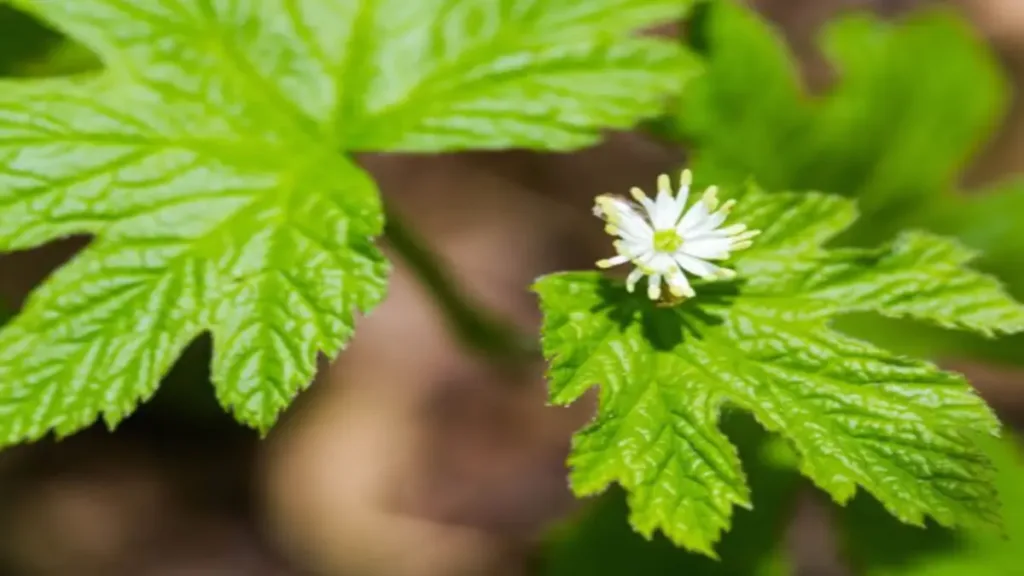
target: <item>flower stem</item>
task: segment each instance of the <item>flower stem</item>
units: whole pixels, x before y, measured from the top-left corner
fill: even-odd
[[[444,266],[438,259],[390,207],[386,206],[385,236],[390,247],[398,253],[431,294],[459,341],[468,348],[500,362],[517,362],[538,355],[537,344],[512,326],[477,305],[473,304],[446,272]]]

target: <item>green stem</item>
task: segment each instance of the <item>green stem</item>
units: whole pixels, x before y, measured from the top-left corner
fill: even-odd
[[[537,345],[514,327],[502,321],[489,312],[473,304],[446,272],[444,266],[438,259],[390,207],[386,207],[386,217],[385,236],[390,246],[399,254],[430,293],[443,313],[447,322],[461,343],[468,348],[501,362],[517,362],[536,355],[538,351]]]

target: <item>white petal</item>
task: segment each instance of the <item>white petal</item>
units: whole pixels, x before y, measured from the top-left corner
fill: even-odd
[[[730,200],[725,202],[720,209],[711,214],[702,222],[688,230],[688,234],[693,235],[715,230],[724,223],[735,204],[735,200]]]
[[[624,237],[627,236],[631,239],[649,241],[653,239],[654,231],[645,219],[631,207],[628,207],[617,213],[615,220],[612,223],[618,227]]]
[[[658,192],[655,203],[654,210],[650,212],[650,217],[654,230],[665,230],[673,228],[677,223],[681,215],[681,207],[677,202],[672,192],[671,185],[668,176],[663,174],[658,179]]]
[[[715,265],[695,257],[680,253],[675,256],[677,262],[683,269],[690,273],[705,279],[716,276],[721,268]]]
[[[646,212],[649,217],[655,209],[655,202],[650,199],[639,187],[633,187],[630,191],[631,195],[641,206]]]
[[[683,209],[686,206],[688,199],[692,182],[692,173],[688,169],[683,171],[680,177],[680,184],[677,196],[677,203],[679,208],[681,214]]]
[[[644,253],[633,259],[634,263],[640,268],[646,271],[650,269],[649,264],[658,253],[653,251],[649,251]]]
[[[663,274],[667,274],[677,267],[673,254],[659,252],[655,252],[646,264],[648,268],[653,270],[658,273]]]
[[[676,232],[685,238],[689,235],[690,230],[704,222],[709,216],[709,212],[707,204],[702,199],[690,207],[679,223],[676,228]]]
[[[618,253],[626,256],[634,260],[638,259],[648,254],[653,255],[655,251],[650,243],[646,243],[629,240],[620,240],[613,243]]]
[[[712,231],[718,228],[724,222],[728,215],[726,211],[719,210],[709,215],[702,221],[696,224],[687,231],[687,235],[691,236],[705,232]]]
[[[680,188],[679,193],[675,201],[677,214],[679,215],[675,224],[677,225],[681,219],[685,211],[686,206],[689,194],[689,186],[684,188]]]
[[[719,240],[724,239],[732,242],[748,240],[760,234],[760,231],[751,231],[747,230],[745,225],[740,224],[723,228],[719,228],[707,231],[691,234],[685,238],[685,242],[692,243],[708,240]]]
[[[712,237],[704,236],[694,240],[688,240],[684,242],[679,251],[684,254],[697,258],[709,260],[724,259],[729,256],[733,242],[729,237]]]
[[[631,293],[635,290],[635,286],[644,275],[643,271],[639,268],[636,268],[628,275],[626,281],[626,285],[627,291]]]
[[[691,233],[686,236],[686,241],[692,242],[707,239],[713,239],[730,238],[736,235],[736,231],[740,225],[723,228],[719,228],[695,233]]]
[[[653,274],[648,277],[648,297],[652,300],[656,300],[660,297],[662,288],[661,285],[661,274]]]
[[[691,297],[695,296],[695,293],[681,270],[677,269],[675,273],[668,276],[666,280],[669,285],[670,291],[675,297]]]
[[[654,214],[651,219],[654,230],[669,230],[673,229],[680,219],[680,210],[673,197],[667,195],[659,198],[656,212]]]
[[[629,261],[631,259],[627,256],[621,254],[610,258],[600,260],[596,263],[597,267],[602,268],[609,268],[623,264]]]
[[[621,241],[631,245],[642,246],[648,246],[653,247],[653,230],[650,237],[645,237],[643,233],[639,236],[632,232],[609,224],[605,229],[606,232],[610,234],[619,236]]]

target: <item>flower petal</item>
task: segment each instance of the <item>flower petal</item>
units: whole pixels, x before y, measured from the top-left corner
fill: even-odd
[[[629,257],[625,255],[620,254],[609,258],[600,260],[596,263],[597,267],[602,268],[609,268],[623,264],[630,261]]]
[[[677,263],[685,270],[690,273],[705,279],[716,277],[722,269],[716,265],[698,258],[686,254],[678,253],[675,257]]]
[[[698,234],[718,229],[725,221],[735,204],[735,200],[727,200],[721,207],[702,222],[689,230],[687,234]]]
[[[673,228],[678,222],[682,212],[682,208],[677,202],[672,191],[670,181],[668,175],[662,174],[658,179],[658,192],[655,203],[654,210],[650,213],[652,226],[656,230],[668,230]]]
[[[631,195],[640,205],[646,213],[649,220],[652,217],[656,209],[655,202],[651,200],[641,188],[637,187],[633,187],[630,191]]]
[[[690,230],[704,222],[709,217],[710,213],[708,204],[702,198],[689,208],[676,228],[676,232],[685,238],[689,235]]]
[[[673,254],[659,252],[655,252],[650,260],[646,264],[648,268],[660,274],[667,275],[677,268],[677,263]]]
[[[630,209],[622,218],[621,223],[616,224],[622,231],[631,238],[640,241],[653,242],[654,231],[644,218],[634,211]]]
[[[639,268],[635,268],[627,277],[626,281],[626,285],[627,291],[631,293],[635,291],[635,286],[644,275],[644,271]]]
[[[597,207],[595,211],[604,219],[615,228],[615,234],[622,236],[645,241],[653,238],[653,230],[641,214],[633,208],[632,204],[621,198],[606,195],[598,197],[596,201]]]
[[[613,244],[619,254],[625,255],[632,260],[636,260],[648,254],[653,255],[654,249],[650,244],[626,239],[622,239]]]
[[[661,274],[653,274],[648,277],[648,287],[647,292],[649,299],[656,300],[660,298],[662,288],[661,283],[662,278]]]
[[[730,237],[717,237],[703,236],[693,240],[685,241],[680,248],[679,252],[696,258],[708,260],[714,260],[725,259],[729,257],[733,243]]]
[[[682,171],[680,178],[680,183],[676,200],[681,214],[687,203],[692,182],[692,172],[688,169]]]
[[[675,273],[667,276],[666,281],[668,283],[670,291],[675,297],[691,297],[695,296],[695,292],[689,283],[685,275],[681,270],[677,268]]]

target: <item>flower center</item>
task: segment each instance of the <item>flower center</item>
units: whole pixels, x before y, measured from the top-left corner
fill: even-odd
[[[656,250],[662,252],[675,252],[680,248],[683,243],[683,238],[678,235],[673,228],[668,230],[659,230],[655,232],[653,244]]]

